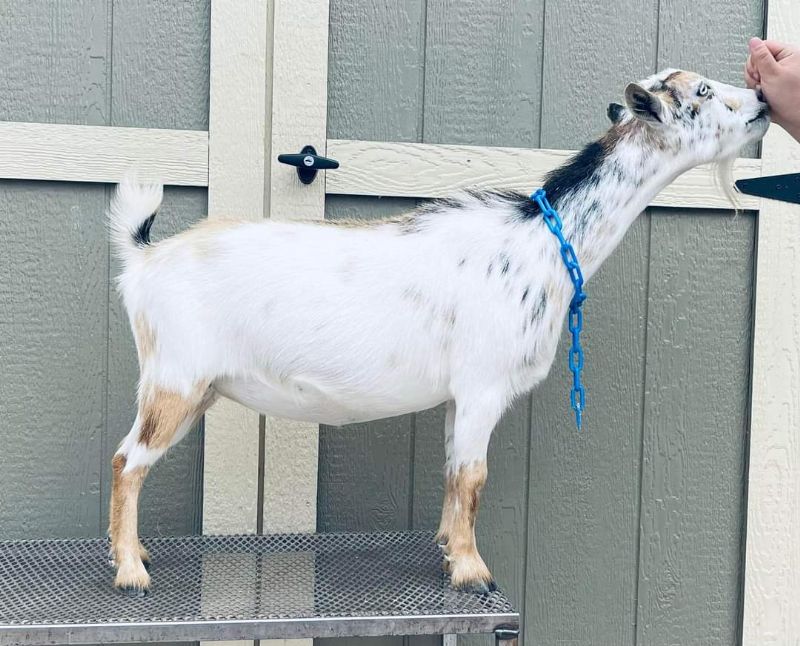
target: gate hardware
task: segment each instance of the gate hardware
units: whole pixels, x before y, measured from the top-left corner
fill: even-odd
[[[299,154],[280,154],[277,158],[279,162],[296,167],[298,176],[300,180],[303,184],[309,184],[313,182],[316,176],[318,170],[335,169],[339,167],[339,162],[335,160],[317,155],[314,146],[308,145],[303,148]]]
[[[792,203],[800,204],[800,173],[788,174],[742,179],[735,182],[736,188],[743,193],[759,197]]]

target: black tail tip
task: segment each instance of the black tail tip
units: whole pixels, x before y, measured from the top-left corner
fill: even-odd
[[[156,215],[155,211],[154,213],[144,220],[133,235],[133,239],[137,246],[142,247],[146,246],[150,244],[150,230]]]

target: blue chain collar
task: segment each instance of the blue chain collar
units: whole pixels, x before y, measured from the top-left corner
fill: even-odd
[[[562,258],[574,287],[574,293],[569,306],[569,327],[572,337],[572,343],[569,356],[569,367],[573,375],[573,384],[570,394],[570,401],[576,417],[576,423],[579,430],[582,426],[582,413],[585,407],[586,395],[580,377],[584,362],[584,358],[579,336],[583,327],[583,317],[581,307],[587,296],[583,290],[584,280],[578,259],[573,247],[565,238],[562,231],[562,222],[557,212],[549,203],[544,189],[539,189],[529,197],[539,206],[545,222],[550,230],[558,239]]]

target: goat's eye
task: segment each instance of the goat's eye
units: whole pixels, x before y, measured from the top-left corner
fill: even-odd
[[[699,96],[703,97],[708,95],[709,93],[709,88],[707,84],[703,83],[701,83],[698,88],[697,91],[698,96]]]

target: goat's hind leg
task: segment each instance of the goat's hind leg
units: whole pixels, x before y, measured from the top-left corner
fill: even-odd
[[[142,595],[149,588],[150,578],[144,563],[149,558],[138,537],[138,499],[141,488],[149,469],[170,447],[181,439],[212,402],[213,396],[208,386],[197,386],[187,394],[181,394],[161,388],[142,384],[138,413],[132,429],[123,441],[112,461],[112,482],[109,535],[111,543],[110,557],[117,568],[114,586],[129,594]]]

